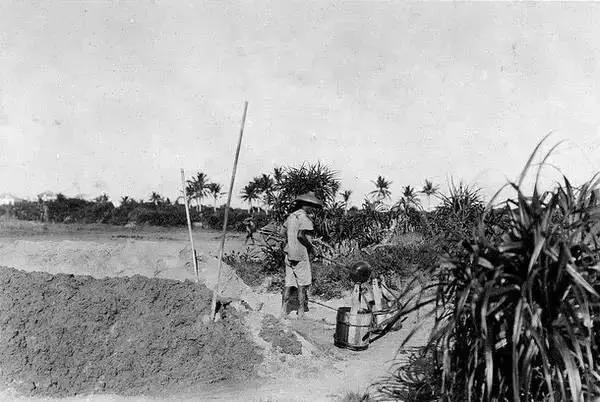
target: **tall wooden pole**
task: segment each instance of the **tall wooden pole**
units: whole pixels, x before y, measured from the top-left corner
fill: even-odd
[[[246,100],[244,107],[241,125],[237,147],[234,159],[233,167],[225,212],[219,254],[218,265],[217,280],[214,291],[211,308],[211,318],[214,320],[216,316],[216,303],[219,290],[222,262],[227,230],[228,215],[231,201],[233,188],[234,184],[238,161],[242,140],[248,106],[248,102]]]
[[[192,227],[186,190],[185,178],[184,169],[181,169],[181,174],[182,188],[185,207],[189,235],[191,246],[192,257],[193,265],[196,277],[196,282],[199,282],[198,262],[197,261],[196,254],[194,246],[192,231]]]

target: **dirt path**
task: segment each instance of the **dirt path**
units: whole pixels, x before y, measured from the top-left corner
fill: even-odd
[[[295,378],[284,377],[274,378],[260,385],[246,386],[238,388],[225,388],[194,396],[204,399],[239,401],[264,401],[268,400],[321,401],[336,400],[349,392],[364,393],[370,385],[379,378],[387,374],[391,363],[403,360],[407,356],[402,354],[395,356],[399,346],[411,329],[408,325],[407,328],[388,334],[376,342],[370,345],[368,350],[359,352],[344,350],[337,352],[338,358],[329,363],[322,366],[314,372],[299,373]],[[431,326],[427,325],[416,335],[408,347],[421,346],[426,338]]]

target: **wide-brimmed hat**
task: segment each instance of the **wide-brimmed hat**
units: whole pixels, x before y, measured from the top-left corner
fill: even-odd
[[[323,202],[317,198],[314,192],[309,192],[298,196],[294,201],[298,203],[303,203],[320,208],[324,207],[323,206]]]

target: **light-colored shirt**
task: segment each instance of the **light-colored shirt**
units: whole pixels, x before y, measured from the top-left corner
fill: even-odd
[[[291,214],[286,220],[283,225],[287,233],[287,244],[284,250],[287,254],[289,260],[298,261],[304,261],[309,260],[308,251],[304,245],[302,245],[298,239],[298,231],[305,230],[313,231],[313,223],[303,209],[299,209]]]

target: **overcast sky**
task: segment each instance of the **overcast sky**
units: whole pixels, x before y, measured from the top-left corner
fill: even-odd
[[[306,161],[323,161],[339,172],[343,188],[354,190],[353,202],[359,204],[379,173],[392,181],[393,196],[399,197],[403,185],[421,186],[426,177],[443,186],[451,176],[479,186],[489,195],[508,178],[514,179],[538,140],[551,131],[555,132],[549,144],[568,139],[551,160],[576,182],[587,179],[600,165],[600,4],[549,3],[535,4],[481,3],[319,2],[78,1],[0,2],[0,191],[29,197],[46,190],[94,195],[105,192],[117,201],[123,194],[146,199],[153,190],[174,198],[179,190],[181,166],[188,172],[204,171],[214,180],[228,186],[244,100],[250,104],[234,193],[238,201],[240,188],[256,175],[280,165],[296,165]]]

